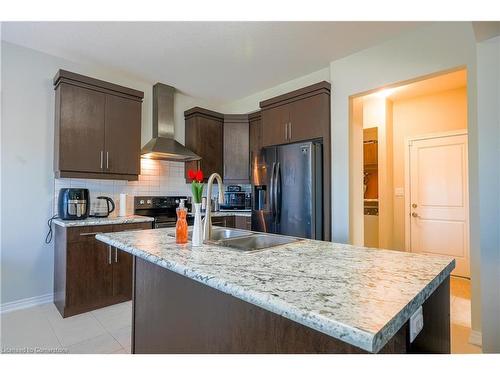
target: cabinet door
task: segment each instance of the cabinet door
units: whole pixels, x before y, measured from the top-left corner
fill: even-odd
[[[56,117],[59,129],[56,149],[58,146],[58,169],[62,171],[102,173],[103,169],[105,105],[105,94],[92,90],[67,84],[61,84],[58,89],[56,101]]]
[[[249,183],[249,179],[250,171],[249,166],[250,162],[249,157],[249,126],[248,122],[229,123],[225,121],[224,126],[224,136],[223,140],[224,148],[224,173],[223,178],[224,182],[241,183]]]
[[[364,165],[366,166],[370,166],[372,167],[377,165],[378,163],[378,145],[376,141],[370,141],[363,144],[363,155]]]
[[[266,146],[283,144],[288,142],[287,137],[287,125],[289,121],[289,105],[282,105],[280,106],[268,109],[262,111],[262,147]]]
[[[133,260],[133,256],[126,252],[120,250],[116,248],[112,248],[113,280],[113,296],[119,300],[116,302],[130,300],[132,296]],[[151,221],[146,223],[133,223],[129,224],[113,225],[113,232],[117,232],[129,230],[133,230],[152,229],[152,225]]]
[[[104,167],[106,173],[140,175],[141,106],[141,102],[136,101],[108,94],[106,95],[105,118],[105,146]]]
[[[224,226],[230,228],[236,228],[235,216],[228,216],[224,217]]]
[[[89,310],[107,305],[109,300],[112,296],[112,260],[110,256],[109,247],[105,244],[95,239],[95,232],[112,232],[112,226],[100,226],[98,227],[93,227],[92,232],[85,233],[80,231],[78,241],[67,243],[66,300],[66,307],[72,311],[72,314]]]
[[[304,99],[298,100],[289,104],[290,108],[290,117],[289,138],[291,142],[295,142],[313,139],[322,137],[330,125],[329,112],[330,101],[329,100],[329,96],[325,94],[319,94]]]
[[[242,216],[235,216],[235,228],[240,229],[246,230],[250,230],[251,226],[251,221],[249,220],[250,218]]]
[[[186,142],[185,146],[203,158],[199,161],[185,163],[186,179],[189,182],[187,175],[188,169],[202,169],[206,182],[211,173],[217,173],[222,176],[223,174],[223,121],[200,116],[196,116],[186,121]]]
[[[260,154],[262,146],[262,121],[260,117],[256,118],[257,119],[250,120],[249,125],[249,137],[250,159],[250,174],[253,182],[254,170],[253,166],[258,162],[258,158]]]

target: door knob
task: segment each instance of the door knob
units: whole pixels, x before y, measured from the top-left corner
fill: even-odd
[[[419,217],[419,216],[416,212],[412,212],[414,213],[411,213],[411,216],[415,218]]]
[[[413,203],[412,206],[412,208],[417,208],[417,204]]]

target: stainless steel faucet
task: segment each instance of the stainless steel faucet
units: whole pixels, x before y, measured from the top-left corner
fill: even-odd
[[[212,191],[212,186],[215,178],[217,180],[218,186],[218,196],[219,204],[224,204],[224,190],[221,176],[217,173],[213,173],[208,179],[207,188],[207,203],[210,202]],[[207,207],[203,224],[204,228],[203,233],[203,240],[205,241],[211,239],[212,235],[211,209],[211,204],[207,204]]]

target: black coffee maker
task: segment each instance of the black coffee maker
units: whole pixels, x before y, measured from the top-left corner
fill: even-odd
[[[58,201],[58,217],[64,220],[83,220],[89,216],[90,198],[88,189],[76,188],[63,188],[59,190]]]

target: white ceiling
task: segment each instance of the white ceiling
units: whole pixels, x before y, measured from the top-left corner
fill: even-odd
[[[192,96],[216,100],[235,100],[328,66],[329,62],[382,42],[423,25],[417,22],[3,22],[2,27],[2,39],[20,45],[78,62],[96,64],[123,71],[153,83],[158,81],[174,86],[179,90]]]

